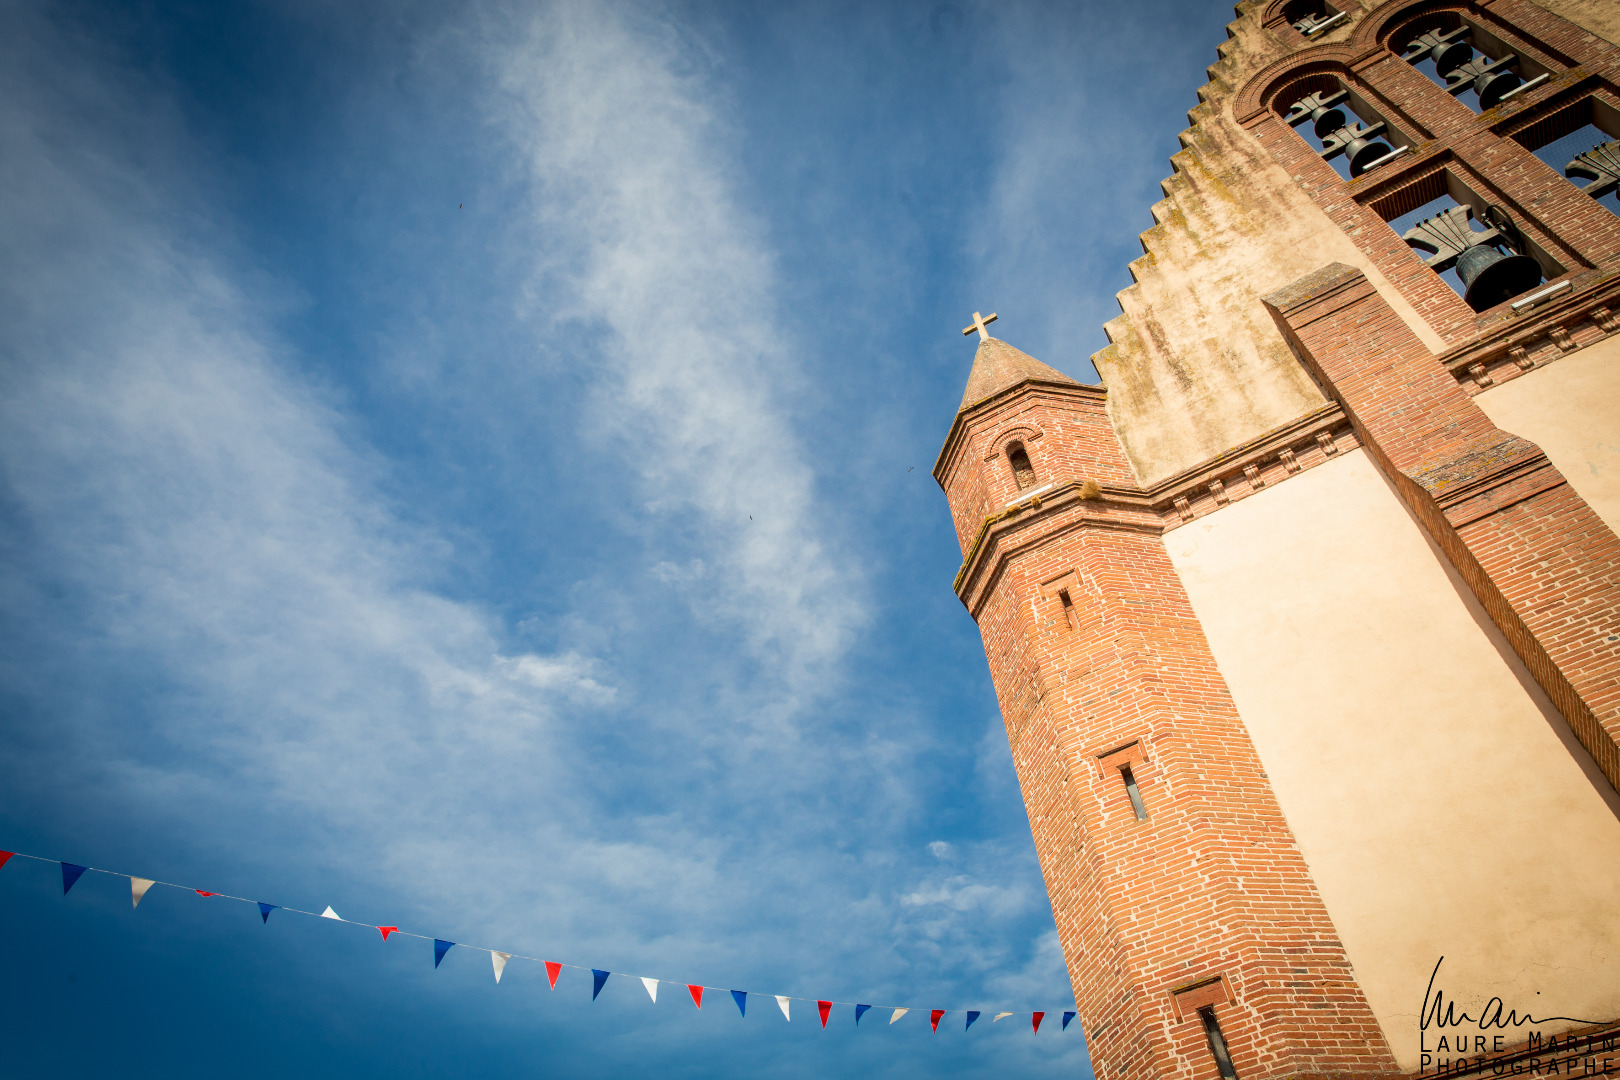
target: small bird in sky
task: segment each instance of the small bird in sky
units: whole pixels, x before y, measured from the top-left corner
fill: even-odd
[[[908,468],[908,472],[913,471],[915,467],[916,466],[913,466]]]
[[[464,208],[464,203],[462,204],[458,204],[458,209]]]

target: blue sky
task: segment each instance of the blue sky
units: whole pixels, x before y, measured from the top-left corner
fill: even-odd
[[[889,1026],[836,1010],[824,1034],[803,1002],[785,1024],[768,999],[694,1009],[674,984],[653,1005],[632,979],[613,979],[595,1004],[577,970],[548,991],[540,965],[514,963],[497,988],[484,953],[454,949],[436,972],[427,944],[157,889],[133,912],[125,879],[89,874],[64,899],[56,867],[16,859],[0,870],[0,1028],[14,1075],[591,1076],[1073,1076],[1088,1071],[1080,1031],[962,1023],[961,1011],[1073,1007],[977,631],[949,589],[960,556],[931,470],[973,356],[960,331],[976,309],[999,312],[1004,339],[1085,381],[1153,199],[1232,9],[1222,3],[489,3],[5,3],[0,14],[0,846],[611,971],[753,991],[957,1010],[932,1036],[922,1015]]]

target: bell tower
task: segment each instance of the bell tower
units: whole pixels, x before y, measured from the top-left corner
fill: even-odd
[[[1401,1073],[1363,994],[1164,545],[1162,518],[1139,485],[1111,425],[1103,387],[1082,385],[989,334],[976,313],[977,349],[963,400],[933,471],[950,504],[964,559],[954,587],[981,633],[1097,1077],[1220,1077],[1381,1076]]]

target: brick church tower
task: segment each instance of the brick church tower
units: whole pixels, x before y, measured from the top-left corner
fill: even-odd
[[[1620,4],[1610,0],[1273,0],[1242,4],[1186,133],[1097,366],[1104,385],[1085,386],[988,334],[984,320],[965,394],[933,473],[949,500],[964,558],[954,588],[980,628],[1097,1077],[1620,1075],[1620,201]]]

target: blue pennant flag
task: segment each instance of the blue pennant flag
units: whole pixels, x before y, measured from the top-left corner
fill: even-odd
[[[970,1029],[972,1025],[979,1017],[982,1012],[975,1010],[969,1010],[966,1014],[966,1022],[964,1030]]]
[[[1064,1011],[1062,1018],[1062,1022],[1060,1030],[1065,1030],[1071,1021],[1077,1014],[1073,1011]]]
[[[746,1005],[747,993],[742,991],[732,990],[730,992],[739,1009],[740,1015],[746,1017]]]
[[[434,939],[434,964],[437,969],[447,951],[454,946],[454,942],[447,941],[440,939]]]
[[[865,1011],[869,1010],[872,1006],[864,1004],[857,1004],[855,1007],[855,1021],[858,1027],[861,1018]]]
[[[263,902],[258,902],[258,906],[261,914],[262,922],[267,924],[269,914],[279,906]]]
[[[63,862],[61,864],[63,887],[63,894],[66,895],[76,882],[86,871],[87,867],[80,865]]]
[[[597,998],[611,972],[598,969],[592,969],[594,983],[593,994],[593,1001]]]

